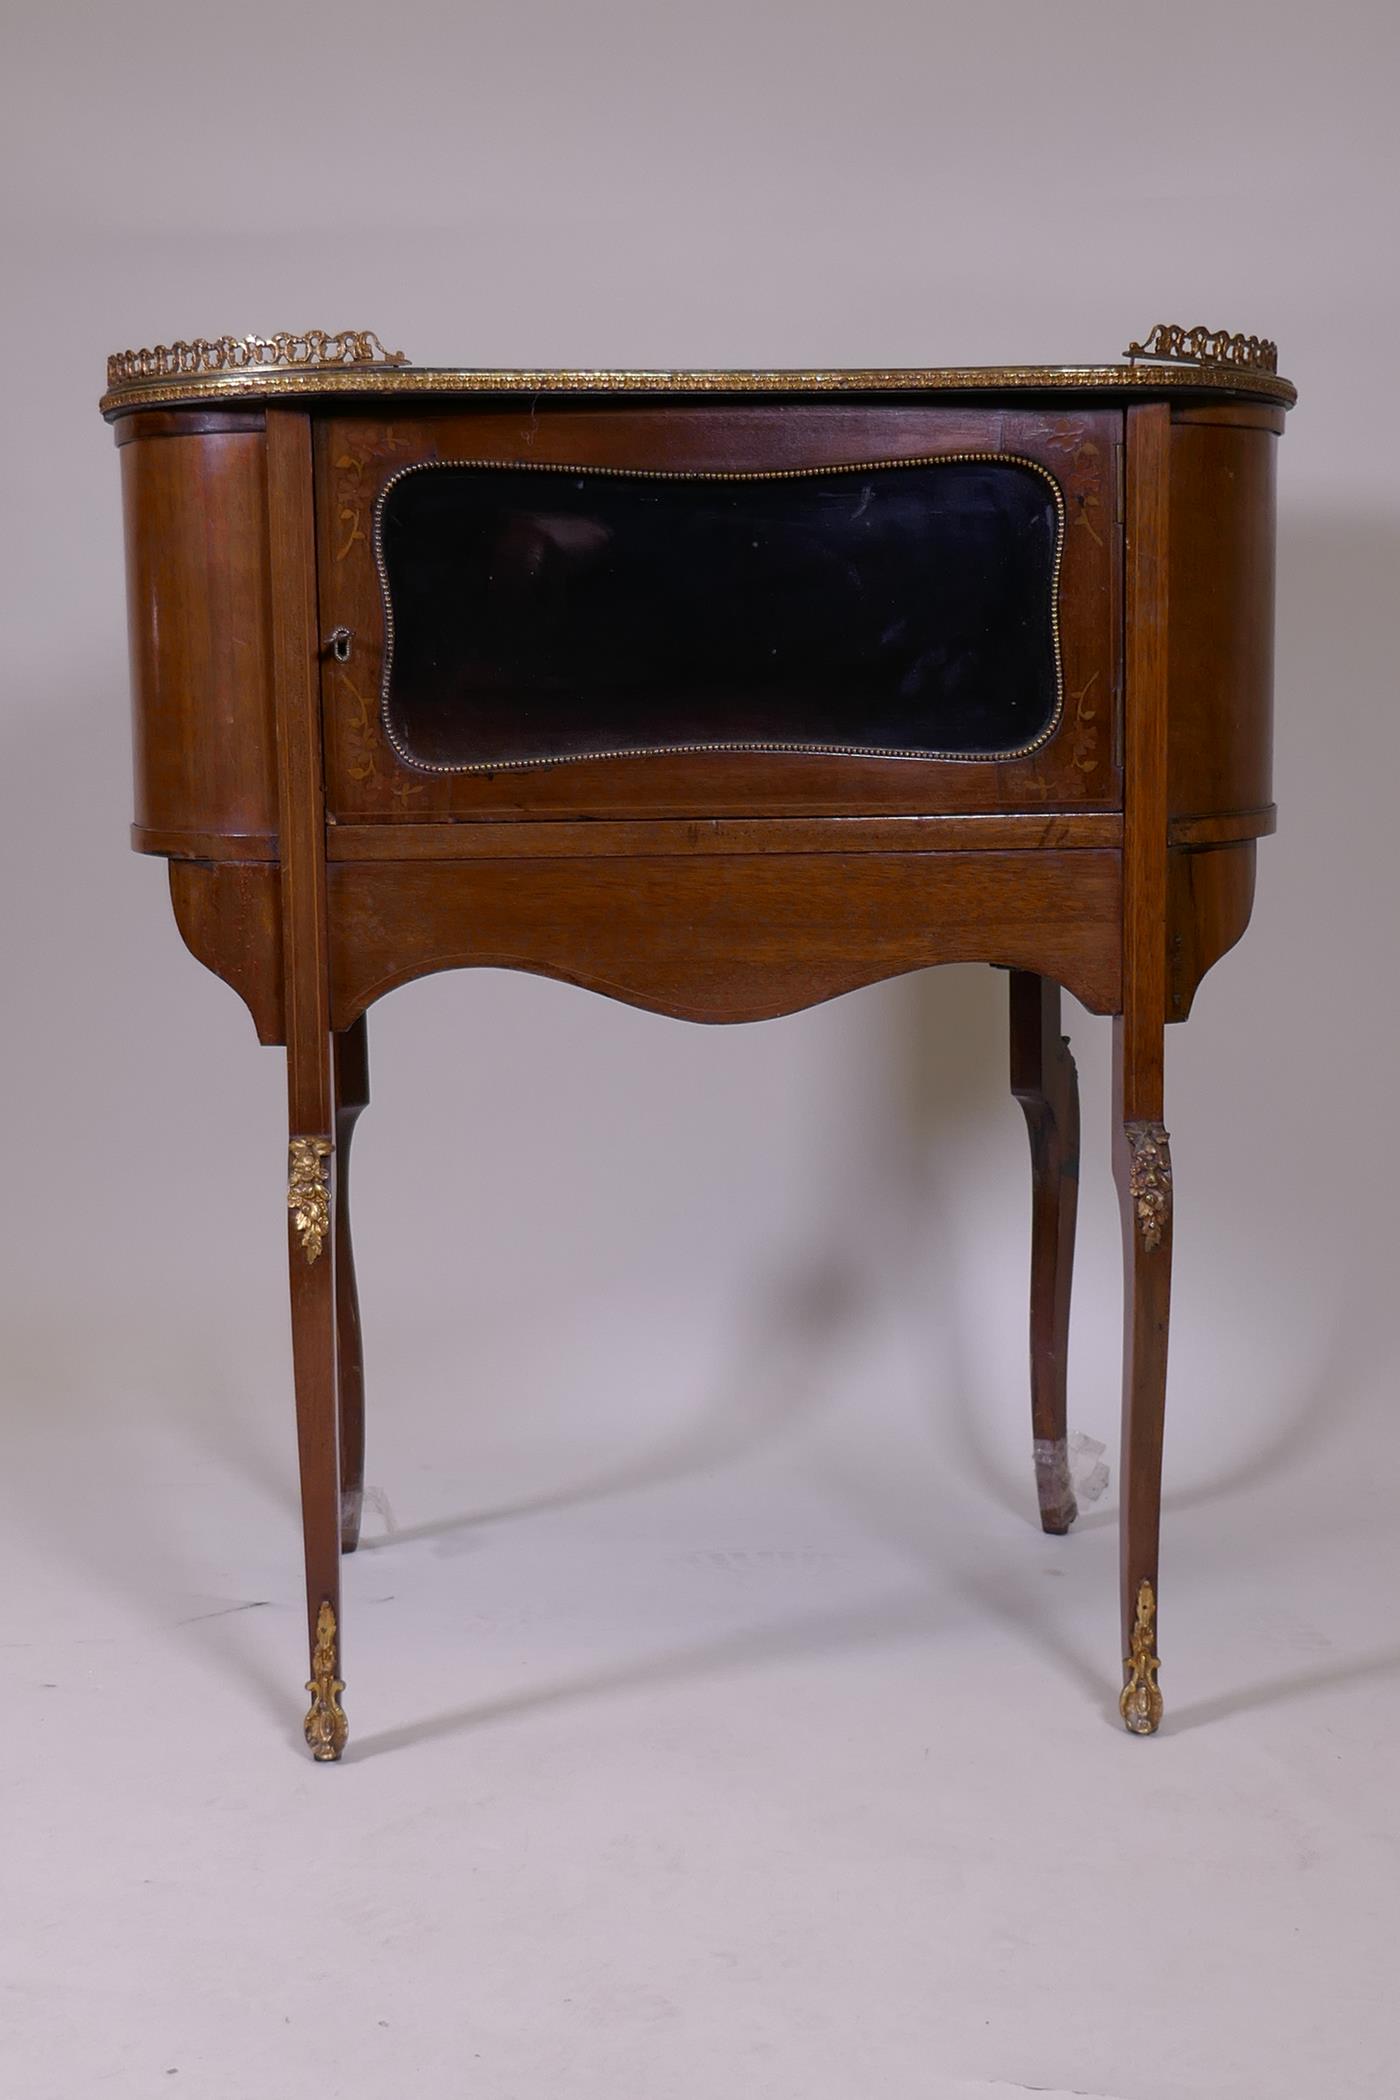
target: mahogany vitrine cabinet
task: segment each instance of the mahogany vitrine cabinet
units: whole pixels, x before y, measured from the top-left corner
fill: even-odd
[[[114,358],[103,403],[120,447],[128,566],[138,849],[167,857],[176,919],[191,951],[242,994],[263,1043],[286,1046],[289,1091],[288,1236],[311,1666],[307,1742],[321,1761],[343,1750],[341,1557],[357,1544],[363,1476],[363,1381],[347,1190],[350,1133],[367,1097],[366,1012],[384,993],[428,971],[486,965],[535,971],[689,1021],[738,1022],[789,1013],[889,975],[939,963],[981,961],[1010,971],[1010,1084],[1028,1116],[1032,1157],[1031,1382],[1034,1470],[1043,1527],[1063,1533],[1076,1516],[1065,1447],[1065,1367],[1078,1156],[1077,1078],[1060,1026],[1060,988],[1115,1024],[1114,1128],[1126,1271],[1122,1495],[1123,1721],[1138,1735],[1158,1727],[1158,1530],[1172,1228],[1172,1175],[1163,1101],[1163,1028],[1186,1017],[1202,974],[1241,935],[1251,911],[1257,838],[1271,830],[1270,742],[1275,449],[1293,393],[1259,340],[1162,326],[1118,364],[1094,368],[658,373],[411,369],[366,333],[194,342]]]

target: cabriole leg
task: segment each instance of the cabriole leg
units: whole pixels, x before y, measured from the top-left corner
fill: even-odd
[[[1079,1174],[1079,1104],[1076,1066],[1060,1028],[1060,986],[1031,972],[1010,972],[1010,1088],[1025,1112],[1031,1148],[1033,1195],[1030,1296],[1030,1366],[1034,1463],[1041,1523],[1047,1533],[1064,1534],[1078,1513],[1069,1475],[1067,1448],[1067,1351]]]
[[[1158,1684],[1157,1621],[1159,1528],[1170,1299],[1173,1188],[1168,1135],[1161,1121],[1160,1052],[1156,1060],[1157,1083],[1144,1100],[1143,1074],[1127,1069],[1127,1032],[1121,1022],[1115,1024],[1114,1164],[1121,1209],[1124,1251],[1124,1369],[1123,1380],[1121,1561],[1124,1680],[1119,1709],[1130,1733],[1153,1734],[1162,1718],[1163,1704]],[[1124,1096],[1155,1112],[1124,1117]]]
[[[349,1028],[334,1034],[335,1131],[336,1135],[335,1220],[335,1296],[337,1336],[340,1468],[340,1550],[353,1553],[358,1543],[363,1502],[364,1464],[364,1382],[361,1328],[350,1221],[349,1160],[352,1135],[357,1118],[369,1101],[366,1021],[363,1016]]]

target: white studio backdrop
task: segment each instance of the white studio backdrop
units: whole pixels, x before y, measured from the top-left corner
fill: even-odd
[[[1180,1209],[1168,1474],[1185,1478],[1245,1460],[1294,1408],[1333,1440],[1387,1351],[1392,1190],[1383,1134],[1396,1025],[1390,801],[1400,743],[1390,618],[1400,544],[1397,445],[1384,393],[1396,274],[1384,267],[1396,184],[1386,105],[1396,33],[1388,13],[1185,8],[1170,35],[1096,8],[883,9],[882,30],[843,9],[739,11],[563,10],[547,25],[512,11],[243,10],[236,40],[163,9],[62,11],[28,27],[7,87],[10,495],[5,511],[9,1086],[5,1288],[42,1364],[51,1331],[220,1333],[219,1355],[281,1325],[281,1057],[258,1049],[234,998],[183,954],[157,866],[125,852],[130,796],[117,466],[93,407],[107,348],[223,329],[363,325],[420,362],[575,364],[957,362],[1110,358],[1159,317],[1272,333],[1303,396],[1280,451],[1277,838],[1262,845],[1255,924],[1169,1040],[1168,1100]],[[779,1022],[717,1033],[661,1021],[559,986],[487,974],[431,981],[397,993],[371,1016],[374,1104],[357,1141],[357,1216],[375,1397],[391,1389],[398,1324],[441,1320],[449,1354],[493,1311],[664,1290],[731,1293],[834,1239],[888,1274],[893,1241],[915,1286],[933,1232],[941,1275],[920,1287],[956,1304],[992,1437],[1024,1474],[1019,1331],[1029,1200],[1018,1113],[1006,1092],[1000,977],[952,969]],[[1109,1440],[1117,1408],[1117,1248],[1105,1155],[1107,1030],[1069,1005],[1087,1128],[1074,1376],[1078,1423]],[[610,1321],[585,1346],[607,1386]]]

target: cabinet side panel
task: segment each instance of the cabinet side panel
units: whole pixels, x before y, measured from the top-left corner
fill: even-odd
[[[1170,699],[1168,806],[1172,819],[1267,812],[1272,800],[1272,714],[1276,437],[1270,430],[1193,422],[1173,424],[1171,451]]]
[[[211,851],[210,834],[246,839],[276,834],[276,785],[269,643],[264,436],[259,431],[139,437],[121,446],[133,721],[136,825],[161,850],[178,850],[182,835],[199,834],[201,851]]]

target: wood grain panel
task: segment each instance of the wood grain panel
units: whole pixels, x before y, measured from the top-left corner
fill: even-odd
[[[1251,917],[1255,890],[1257,846],[1252,842],[1201,850],[1171,850],[1168,855],[1168,1020],[1182,1021],[1188,1018],[1199,984],[1209,969],[1242,938]]]
[[[1115,813],[1090,814],[1047,812],[1004,816],[761,818],[746,820],[695,819],[489,822],[485,820],[416,824],[331,824],[327,850],[332,860],[478,859],[488,857],[616,857],[623,855],[806,853],[1078,848],[1121,844],[1121,818]]]
[[[1120,985],[1119,856],[1111,850],[1073,852],[717,857],[440,863],[331,864],[329,878],[333,1026],[344,1029],[383,993],[416,977],[452,967],[496,966],[550,975],[677,1018],[711,1022],[751,1020],[792,1012],[879,979],[943,961],[985,961],[1028,969],[1063,984],[1094,1012],[1115,1011]]]
[[[169,869],[171,900],[179,930],[190,952],[245,1000],[262,1044],[279,1044],[285,1041],[280,869],[260,862],[218,864],[172,860]]]
[[[277,788],[271,679],[264,437],[259,432],[217,431],[139,439],[121,448],[126,544],[136,824],[153,832],[263,834],[277,831]]]
[[[1172,537],[1170,593],[1172,610],[1168,812],[1173,818],[1193,818],[1268,807],[1272,800],[1272,709],[1274,614],[1276,437],[1271,431],[1195,422],[1173,425],[1170,458]]]

